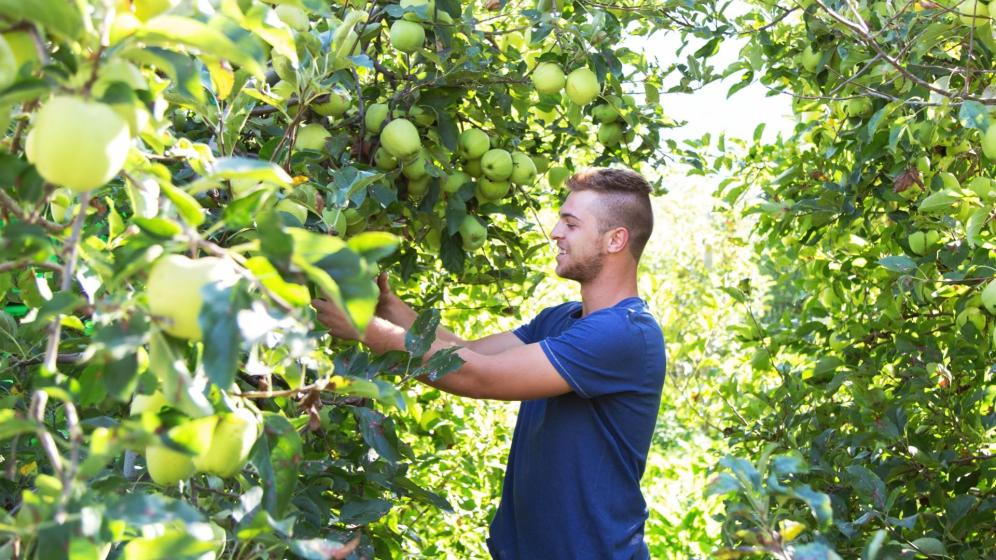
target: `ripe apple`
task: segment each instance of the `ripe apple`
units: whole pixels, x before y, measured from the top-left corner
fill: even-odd
[[[33,66],[40,61],[40,55],[32,34],[24,30],[16,30],[3,33],[2,37],[7,44],[14,58],[15,64],[15,71],[20,70],[24,65],[29,64]]]
[[[487,233],[486,229],[477,218],[471,215],[467,215],[462,222],[459,228],[459,232],[461,236],[463,249],[468,252],[474,251],[483,246],[487,239]]]
[[[522,152],[515,151],[512,155],[512,159],[513,169],[510,177],[510,181],[515,184],[524,185],[531,185],[535,180],[538,171],[535,164],[530,156]]]
[[[0,90],[4,90],[14,82],[17,74],[18,68],[16,57],[5,39],[0,35]]]
[[[425,174],[420,177],[414,178],[410,178],[407,184],[407,191],[409,196],[413,199],[420,199],[426,195],[429,189],[431,178],[428,174]]]
[[[295,6],[287,4],[281,4],[275,7],[276,14],[280,20],[292,29],[301,32],[306,32],[310,29],[308,14],[303,10]]]
[[[27,138],[25,147],[28,160],[34,164],[39,173],[46,181],[69,188],[77,192],[83,192],[104,185],[120,171],[127,157],[130,145],[128,123],[108,105],[72,96],[56,95],[44,104],[35,116],[34,125]]]
[[[996,160],[996,126],[990,125],[983,136],[981,144],[982,146],[983,152],[988,159]]]
[[[608,122],[610,123],[605,123],[600,126],[597,135],[598,141],[605,147],[618,145],[623,135],[622,126],[616,122]]]
[[[471,181],[471,177],[467,173],[460,171],[456,171],[448,176],[442,185],[442,190],[447,193],[454,193],[460,190],[463,185]]]
[[[244,409],[237,409],[233,412],[220,415],[212,437],[212,443],[206,452],[194,457],[193,462],[197,471],[208,473],[224,478],[230,477],[238,473],[246,463],[250,452],[259,434],[258,424],[255,416],[251,411]]]
[[[324,149],[326,141],[331,135],[321,124],[315,123],[310,123],[298,129],[295,142],[295,149],[300,150],[308,150],[321,151]]]
[[[508,151],[501,149],[491,149],[484,154],[481,158],[481,166],[484,173],[487,177],[495,181],[503,181],[507,179],[511,176],[513,168],[513,164],[511,156]]]
[[[594,106],[592,110],[592,115],[595,120],[600,123],[608,123],[615,122],[620,117],[619,112],[612,104],[606,103],[601,103]]]
[[[480,159],[473,159],[465,162],[463,166],[463,170],[470,176],[474,178],[478,178],[483,175],[483,171]]]
[[[306,223],[309,211],[306,207],[290,199],[285,198],[279,201],[274,207],[275,210],[279,212],[283,212],[291,215],[302,225]]]
[[[460,156],[468,160],[473,160],[481,158],[490,148],[490,139],[488,135],[481,130],[476,128],[469,128],[461,133],[458,139],[458,151]]]
[[[549,171],[547,175],[550,186],[555,188],[561,186],[570,174],[569,170],[561,166],[553,166]]]
[[[545,62],[538,65],[533,72],[532,77],[532,81],[535,88],[540,94],[554,94],[560,91],[564,87],[566,80],[565,74],[559,65],[549,62]]]
[[[926,234],[922,231],[916,231],[908,236],[907,240],[911,250],[914,254],[923,255],[926,250]]]
[[[402,172],[408,179],[416,180],[425,177],[428,173],[426,168],[427,162],[427,158],[425,152],[418,152],[415,158],[403,165]]]
[[[387,104],[381,103],[374,103],[366,108],[366,113],[364,119],[366,130],[370,133],[376,133],[380,132],[381,128],[389,113],[389,108]]]
[[[811,72],[815,71],[822,57],[822,55],[818,52],[814,52],[811,45],[807,45],[803,51],[798,56],[798,62],[806,71]]]
[[[478,183],[480,195],[485,199],[480,202],[499,200],[507,195],[512,184],[508,181],[494,181],[486,177],[482,177]]]
[[[595,99],[599,94],[601,87],[598,81],[596,74],[588,68],[582,67],[573,71],[567,76],[566,83],[566,89],[568,97],[576,104],[581,106],[586,105]]]
[[[234,270],[227,260],[214,257],[205,257],[195,260],[182,255],[168,255],[157,260],[150,271],[146,287],[150,314],[160,316],[167,320],[163,328],[168,333],[179,338],[199,341],[202,337],[199,316],[203,302],[202,288],[208,284],[228,280],[234,276]]]
[[[386,125],[381,133],[380,137],[382,146],[390,152],[394,156],[402,160],[408,160],[418,155],[422,145],[417,128],[409,121],[405,119],[395,119]]]
[[[171,486],[193,475],[196,471],[193,460],[190,456],[162,445],[154,444],[146,447],[146,465],[149,475],[155,483],[161,486]]]
[[[537,174],[543,174],[547,172],[550,166],[550,160],[546,156],[540,155],[532,156],[532,159],[537,171]]]
[[[330,117],[339,117],[346,113],[351,106],[351,103],[348,94],[337,89],[334,89],[328,93],[328,99],[324,102],[313,104],[312,109],[320,115]]]
[[[984,24],[988,20],[989,14],[988,5],[979,0],[963,0],[958,6],[959,17],[964,24],[970,26],[975,26]]]
[[[425,32],[422,26],[418,23],[402,19],[394,21],[390,29],[390,41],[392,46],[400,52],[411,53],[416,51],[421,48],[425,40]]]
[[[400,7],[405,8],[418,8],[424,5],[427,16],[427,21],[431,21],[436,11],[435,0],[401,0]],[[409,12],[404,14],[403,19],[412,22],[422,21],[420,17],[414,13]],[[440,16],[447,12],[440,11]]]
[[[396,168],[398,164],[398,159],[381,145],[375,152],[374,157],[374,161],[377,168],[383,170],[388,171]]]

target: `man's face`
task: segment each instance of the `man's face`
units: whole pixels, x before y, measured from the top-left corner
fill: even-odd
[[[603,235],[600,231],[598,217],[591,209],[596,208],[599,195],[593,191],[570,192],[561,208],[559,221],[552,231],[551,236],[558,249],[556,272],[561,277],[583,283],[596,278],[604,265],[606,253],[603,243]]]

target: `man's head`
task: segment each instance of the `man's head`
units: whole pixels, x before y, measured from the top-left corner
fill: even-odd
[[[551,234],[560,249],[557,259],[557,274],[583,283],[598,276],[609,257],[617,262],[636,265],[653,229],[653,216],[649,195],[652,187],[641,175],[627,169],[591,168],[575,174],[566,182],[570,193],[561,208],[561,218]]]

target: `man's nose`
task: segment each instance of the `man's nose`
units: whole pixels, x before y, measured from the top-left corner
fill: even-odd
[[[557,240],[563,238],[562,231],[559,224],[552,229],[550,235],[553,240]]]

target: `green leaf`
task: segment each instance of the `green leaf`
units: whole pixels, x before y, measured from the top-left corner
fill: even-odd
[[[363,440],[383,458],[391,463],[395,463],[401,459],[395,443],[396,439],[393,429],[393,423],[386,416],[381,413],[365,407],[355,407],[353,412],[360,429]]]
[[[22,20],[33,21],[39,23],[47,29],[68,39],[75,40],[79,38],[83,28],[83,15],[80,9],[80,3],[66,0],[0,0],[0,14],[15,22]]]
[[[214,409],[194,381],[184,360],[181,353],[174,348],[161,332],[152,332],[149,348],[149,369],[159,380],[162,385],[162,391],[168,403],[172,406],[192,417],[202,417],[213,413]]]
[[[985,132],[990,124],[989,113],[989,109],[984,105],[975,101],[963,101],[958,115],[959,121],[964,127],[976,129]]]
[[[833,512],[830,499],[828,495],[824,493],[815,491],[808,485],[802,485],[792,489],[792,495],[806,503],[810,508],[821,529],[825,529],[829,527],[833,519]]]
[[[977,208],[972,214],[966,222],[966,239],[970,247],[975,247],[980,244],[979,235],[989,218],[990,208]]]
[[[286,230],[293,240],[293,257],[295,262],[313,264],[346,248],[346,243],[341,239],[333,236],[317,234],[301,228],[286,228]]]
[[[274,518],[284,518],[296,487],[303,450],[303,442],[299,434],[285,417],[277,413],[263,412],[265,438],[261,438],[257,443],[251,459],[259,474],[263,488],[263,501],[266,509]]]
[[[889,534],[883,529],[879,529],[869,540],[864,549],[862,556],[862,560],[878,560],[880,552]]]
[[[222,32],[209,25],[192,18],[166,14],[154,17],[136,32],[136,37],[148,44],[170,47],[181,46],[194,49],[202,53],[228,60],[244,68],[257,77],[263,78],[263,68],[259,62]]]
[[[791,558],[794,560],[841,560],[841,557],[831,548],[827,545],[822,543],[810,543],[797,546],[791,548]]]
[[[200,72],[195,60],[188,56],[157,47],[149,46],[142,48],[135,48],[124,50],[120,56],[138,63],[151,66],[164,72],[173,80],[180,95],[197,104],[203,103],[206,99],[205,89],[200,80]]]
[[[436,338],[436,330],[440,324],[441,318],[439,311],[436,309],[427,309],[418,315],[411,327],[406,333],[405,338],[405,347],[407,351],[411,353],[414,358],[420,358],[428,352]]]
[[[133,216],[131,221],[141,229],[146,234],[159,239],[168,240],[173,238],[182,233],[182,227],[174,221],[167,218],[157,217],[150,218],[138,217]]]
[[[203,303],[199,318],[204,340],[203,365],[209,380],[223,390],[227,390],[232,384],[238,368],[238,361],[242,339],[238,323],[239,312],[251,306],[252,298],[246,288],[246,283],[241,280],[233,286],[225,287],[210,283],[202,288]]]
[[[452,347],[441,350],[435,353],[428,359],[424,365],[416,369],[416,376],[427,376],[432,381],[436,381],[444,376],[454,372],[461,368],[465,362],[457,353],[460,347]]]
[[[10,409],[4,409],[0,411],[0,440],[5,440],[24,433],[29,433],[35,431],[37,426],[33,421],[17,417],[18,413]]]
[[[361,256],[368,261],[375,262],[389,256],[395,252],[401,240],[395,235],[385,232],[364,232],[350,238],[347,244],[350,249]]]
[[[340,511],[340,522],[356,525],[364,525],[369,524],[379,519],[388,513],[392,507],[392,503],[386,500],[380,499],[372,499],[368,500],[353,500],[346,503]]]
[[[885,484],[876,474],[867,468],[860,465],[851,465],[845,468],[847,475],[848,481],[861,497],[881,511],[885,507],[886,491]]]
[[[302,285],[285,281],[278,271],[266,257],[256,256],[247,260],[245,266],[259,281],[262,285],[289,304],[300,307],[308,305],[311,300],[307,287]]]
[[[218,179],[242,179],[273,183],[285,187],[291,186],[292,179],[283,168],[270,161],[235,157],[227,157],[217,159],[211,169],[211,177]]]
[[[138,538],[127,542],[124,547],[122,556],[124,560],[199,560],[215,549],[217,543],[210,539],[212,529],[206,524],[199,524],[204,527],[199,533],[205,539],[198,539],[190,531],[189,527],[181,531],[169,531],[160,536],[148,538]]]
[[[884,257],[878,260],[878,264],[891,271],[899,273],[908,273],[916,269],[917,267],[916,263],[908,257],[904,256],[891,256],[887,257]]]
[[[945,545],[938,539],[930,537],[922,537],[912,541],[912,544],[915,550],[924,554],[931,555],[943,556],[947,555],[947,551]]]
[[[203,209],[194,197],[188,193],[176,187],[170,181],[162,181],[160,185],[162,193],[173,203],[179,213],[187,223],[196,228],[205,222],[205,214]]]
[[[343,557],[342,552],[350,549],[349,545],[345,543],[335,540],[318,538],[312,539],[294,539],[289,541],[290,549],[294,554],[306,560],[326,560]]]
[[[199,511],[187,503],[158,494],[148,494],[137,492],[116,498],[110,498],[105,513],[105,518],[109,520],[118,520],[124,522],[127,527],[139,528],[150,525],[164,524],[176,521],[186,523],[203,522],[203,517]]]

